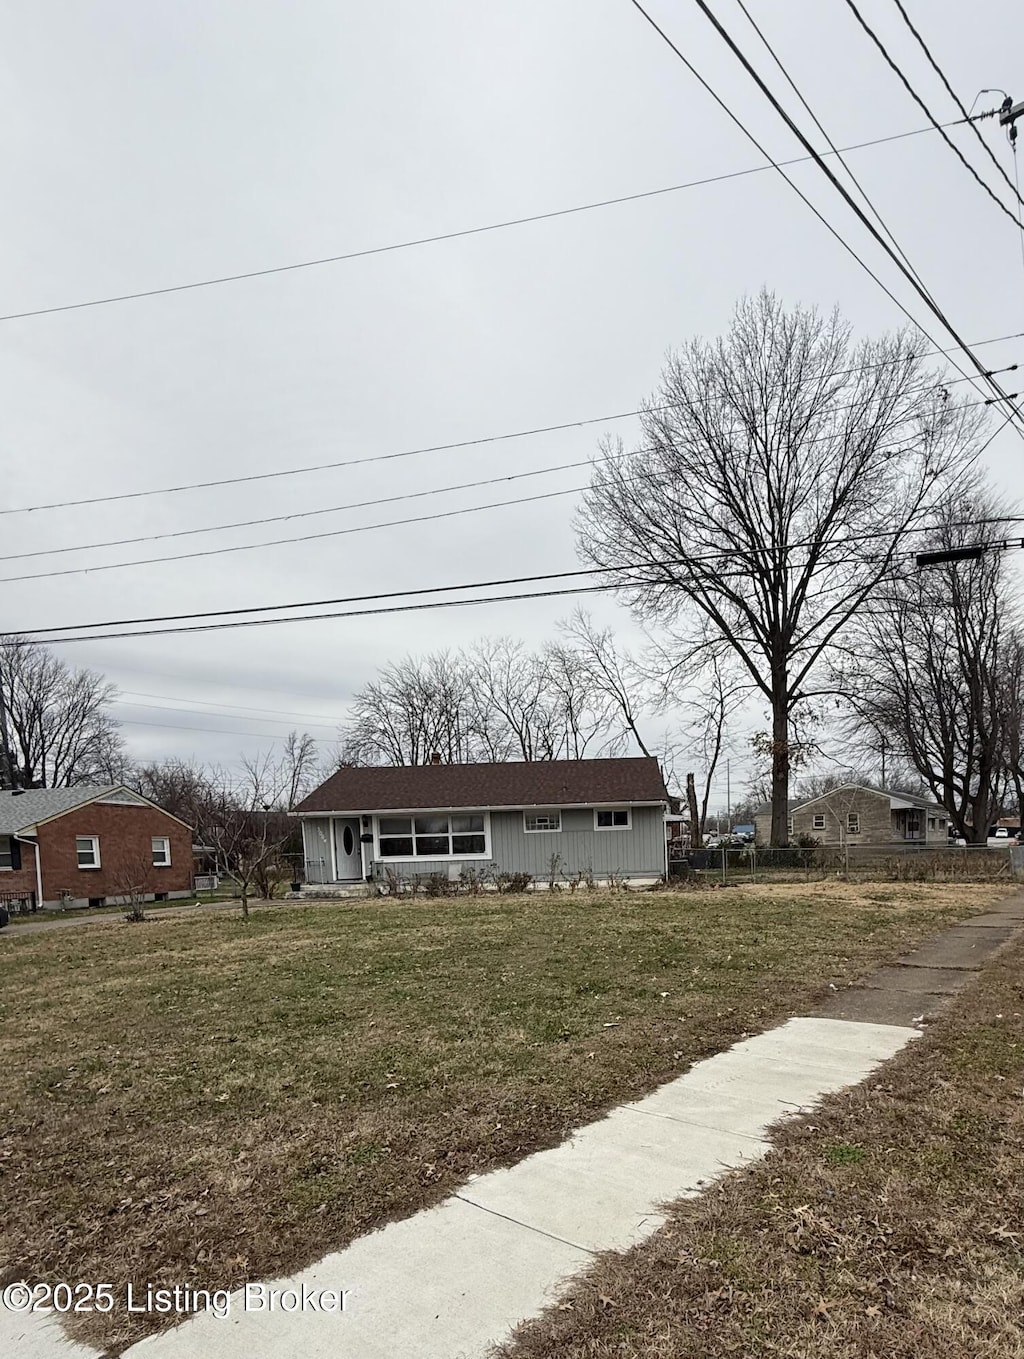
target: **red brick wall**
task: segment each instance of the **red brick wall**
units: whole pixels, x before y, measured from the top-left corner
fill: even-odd
[[[41,855],[44,901],[56,901],[64,888],[76,899],[122,896],[123,888],[118,885],[118,869],[144,855],[148,865],[146,887],[148,893],[182,892],[192,889],[192,831],[158,809],[141,806],[92,803],[40,826],[38,834]],[[100,869],[78,868],[75,837],[86,835],[99,836]],[[152,836],[167,836],[171,843],[171,863],[169,867],[152,867]],[[34,852],[31,846],[22,846],[23,873],[1,877],[23,877],[28,869],[34,882]],[[13,890],[0,883],[0,890]]]
[[[28,896],[36,891],[35,850],[30,844],[20,843],[21,860],[22,866],[20,870],[0,870],[0,893],[24,894]]]

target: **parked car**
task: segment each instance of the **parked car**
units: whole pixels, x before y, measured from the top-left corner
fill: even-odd
[[[986,842],[989,847],[998,848],[1004,847],[1008,848],[1017,845],[1018,841],[1018,837],[1010,833],[1010,829],[1006,827],[995,827],[989,835]]]

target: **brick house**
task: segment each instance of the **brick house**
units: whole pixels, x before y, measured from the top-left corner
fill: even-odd
[[[159,900],[192,895],[192,828],[125,786],[105,785],[0,792],[0,901],[22,900],[33,905],[95,905],[124,900],[126,879],[144,883],[147,899]]]
[[[788,806],[788,832],[791,844],[803,838],[813,838],[823,845],[836,846],[911,844],[947,845],[949,817],[946,809],[925,798],[849,784],[815,798],[791,801]],[[771,806],[766,803],[757,809],[755,820],[757,844],[766,845],[770,842]]]

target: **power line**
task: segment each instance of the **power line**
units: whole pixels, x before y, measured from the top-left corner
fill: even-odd
[[[530,600],[610,591],[621,587],[611,584],[592,586],[576,586],[563,589],[460,600],[442,601],[304,616],[291,616],[283,618],[238,620],[230,622],[125,633],[106,633],[48,638],[48,643],[53,645],[96,640],[126,640],[131,638],[227,630],[301,622],[378,616],[382,615]],[[30,644],[34,638],[29,637],[25,640]]]
[[[932,67],[968,124],[995,167],[1020,204],[1024,207],[1024,201],[1017,187],[1011,180],[974,122],[940,66],[922,35],[911,19],[901,0],[893,0],[907,26],[918,42]]]
[[[272,619],[254,619],[126,633],[113,633],[49,638],[50,644],[67,644],[76,642],[102,640],[122,640],[143,637],[199,633],[295,623],[357,618],[504,603],[609,592],[629,587],[610,582],[605,584],[587,586],[583,585],[548,591],[539,591],[508,595],[430,602],[409,605],[387,606],[375,609],[346,611],[326,614],[292,616]],[[720,574],[745,579],[749,573],[745,571],[721,572]]]
[[[138,726],[149,729],[167,729],[184,730],[212,734],[221,734],[235,736],[250,736],[266,740],[278,740],[282,738],[274,734],[265,732],[238,731],[205,727],[198,727],[185,724],[144,722],[130,719],[115,719],[119,725],[129,725]],[[326,738],[309,738],[315,742]]]
[[[747,8],[743,0],[736,0],[740,9],[775,63],[779,70],[828,145],[832,154],[836,156],[876,220],[904,261],[924,288],[924,283],[871,199],[802,93],[774,48]]]
[[[534,495],[405,518],[397,521],[384,521],[373,524],[359,525],[250,544],[236,544],[184,553],[176,553],[150,558],[57,569],[50,571],[24,573],[10,577],[0,577],[0,584],[98,573],[135,567],[261,550],[270,547],[312,542],[392,527],[431,522],[491,510],[530,504],[582,493],[594,486],[589,486],[577,486]],[[994,397],[977,402],[965,403],[965,407],[993,404]],[[889,448],[901,448],[906,441],[898,441],[894,444],[879,447],[879,451]],[[301,518],[318,511],[292,514],[284,518]],[[648,450],[637,449],[625,456],[634,456]],[[151,535],[155,539],[178,534]],[[39,553],[22,554],[33,557]]]
[[[212,707],[230,716],[225,710],[229,708],[239,709],[246,714],[267,714],[295,718],[316,723],[315,718],[323,718],[327,725],[335,725],[337,721],[336,716],[328,717],[323,714],[311,714],[290,710],[271,709],[221,702],[169,695],[156,694],[140,691],[131,691],[119,688],[119,695],[135,698],[149,698],[187,704],[191,706],[198,704],[207,707]],[[289,607],[301,607],[297,605]]]
[[[924,113],[935,130],[939,131],[943,139],[979,185],[1001,210],[1019,229],[1024,230],[1024,223],[1005,205],[944,130],[875,32],[863,17],[853,0],[845,1],[864,31],[871,39],[886,62]]]
[[[986,369],[943,312],[904,264],[827,165],[780,103],[704,0],[696,0],[698,6],[784,122],[851,209],[959,346],[981,376],[986,377]],[[772,163],[786,182],[901,311],[935,344],[935,341],[838,231],[808,199],[746,126],[710,86],[637,0],[629,0],[635,7],[761,153]],[[989,384],[1000,400],[1011,400],[994,379],[986,378]],[[1015,424],[1015,431],[1024,440],[1024,430]],[[1011,406],[1017,417],[1021,418],[1019,410]]]
[[[85,543],[5,554],[6,562],[166,540],[298,520],[390,504],[554,474],[562,471],[597,465],[610,460],[612,454],[561,464],[550,464],[542,468],[469,482],[449,485],[342,505],[322,507],[216,525],[202,526],[113,540],[90,541]],[[626,452],[630,457],[657,450],[651,446],[643,446]],[[833,413],[858,407],[860,402],[836,405],[830,408]],[[1015,363],[999,369],[990,370],[993,374],[1017,371],[1019,364]],[[834,438],[834,433],[802,441],[806,444],[827,441]],[[961,377],[944,381],[940,385],[945,388],[970,379]],[[677,402],[647,409],[654,411],[676,408],[681,404]],[[891,445],[880,445],[878,451],[903,446],[901,441]],[[908,394],[912,395],[934,389],[923,385]],[[722,433],[743,433],[741,428]],[[965,408],[978,404],[967,402]]]
[[[135,702],[118,698],[114,700],[114,705],[133,709],[140,709],[187,714],[191,711],[199,711],[187,705],[175,707],[165,705]],[[254,713],[235,714],[211,704],[216,710],[208,715],[226,717],[232,720],[251,720]],[[266,724],[295,726],[294,719],[264,717],[260,719]],[[321,728],[337,726],[336,719],[326,723],[311,721],[307,725]],[[126,718],[118,720],[130,721]]]
[[[303,543],[398,526],[437,521],[493,509],[498,509],[534,503],[579,493],[588,488],[577,486],[556,491],[500,502],[496,502],[373,524],[350,526],[345,528],[252,544],[233,545],[159,557],[32,573],[0,578],[0,583],[6,583],[102,572],[146,565],[202,558],[263,549],[267,547],[298,543]]]
[[[770,167],[758,166],[677,184],[486,224],[330,256],[166,286],[0,315],[0,322],[55,314],[190,291],[355,260],[492,232],[656,197],[762,173]],[[931,126],[843,147],[845,153],[888,143],[935,131]],[[811,158],[805,156],[782,162],[786,166],[801,163]],[[959,119],[945,126],[958,126]]]
[[[280,618],[241,619],[237,621],[139,631],[120,631],[55,637],[47,635],[59,629],[39,629],[8,634],[8,641],[29,646],[43,638],[50,644],[169,635],[285,623],[302,622],[397,613],[444,607],[455,607],[627,589],[629,584],[613,582],[603,585],[583,585],[566,589],[388,607],[329,613],[309,613]],[[492,588],[504,585],[568,579],[621,572],[621,567],[594,567],[515,578],[416,589],[293,604],[255,606],[245,609],[221,610],[204,613],[118,620],[109,623],[73,624],[75,628],[128,627],[143,623],[187,620],[212,617],[235,619],[238,614],[295,608],[317,608],[335,604],[364,603],[457,591]],[[724,551],[653,563],[663,566],[733,562],[750,552],[768,553],[774,549],[748,547],[733,552]],[[996,516],[935,525],[923,525],[902,530],[899,537],[951,528],[1024,522],[1024,516]],[[837,548],[893,536],[893,529],[858,533],[832,546]],[[787,544],[788,551],[815,546],[813,540]],[[750,570],[737,570],[724,574],[746,578]],[[897,555],[911,558],[916,553],[909,551]],[[838,558],[828,564],[840,564]]]
[[[420,456],[437,452],[453,451],[586,427],[675,408],[680,403],[667,403],[657,406],[646,406],[604,415],[447,443],[296,468],[289,468],[203,482],[196,482],[37,505],[0,507],[0,516],[48,511],[53,509],[76,508],[143,498],[295,476]],[[973,342],[976,347],[1024,338],[1024,331]],[[881,366],[894,360],[887,360],[839,371],[835,376],[843,376]],[[955,350],[937,347],[922,352],[918,357],[947,356]],[[963,375],[958,379],[949,379],[949,383],[971,380]],[[998,369],[994,372],[1009,371],[1018,365],[1011,365],[1011,369]]]

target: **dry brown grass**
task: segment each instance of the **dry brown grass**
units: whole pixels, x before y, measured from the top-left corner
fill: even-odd
[[[0,1253],[8,1278],[227,1287],[293,1270],[375,1226],[441,1199],[473,1172],[509,1163],[557,1141],[616,1102],[639,1096],[699,1059],[794,1012],[949,922],[998,898],[992,887],[961,887],[951,898],[926,887],[871,891],[818,884],[760,892],[729,890],[698,895],[635,894],[278,906],[256,913],[248,925],[226,912],[128,925],[119,920],[0,939],[5,1071],[0,1097]],[[109,1347],[137,1338],[157,1316],[85,1318],[78,1333]]]
[[[820,1111],[786,1125],[767,1160],[726,1180],[705,1198],[679,1206],[662,1232],[627,1255],[608,1255],[560,1304],[496,1353],[496,1359],[731,1359],[740,1356],[789,1356],[809,1359],[1023,1359],[1024,1343],[1024,945],[994,961],[933,1028],[862,1086],[827,1100]]]

